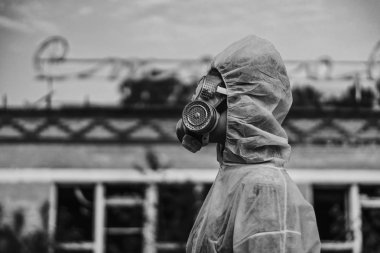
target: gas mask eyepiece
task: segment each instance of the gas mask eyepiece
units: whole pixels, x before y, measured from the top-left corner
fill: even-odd
[[[198,84],[197,88],[191,102],[186,105],[182,112],[182,123],[183,127],[177,127],[177,136],[181,136],[183,137],[178,137],[184,147],[194,153],[204,146],[209,143],[209,135],[217,126],[220,115],[217,109],[218,105],[222,103],[226,98],[226,90],[223,86],[223,79],[216,73],[211,72],[206,76],[202,78]],[[179,134],[180,130],[185,132]]]

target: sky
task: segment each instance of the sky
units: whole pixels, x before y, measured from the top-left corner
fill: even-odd
[[[47,84],[38,80],[32,62],[34,54],[39,44],[50,36],[57,35],[62,36],[68,40],[70,47],[68,58],[102,58],[106,57],[133,58],[151,58],[196,59],[206,55],[216,55],[231,43],[252,33],[272,41],[284,59],[314,60],[322,55],[328,55],[335,60],[367,60],[370,52],[380,37],[380,1],[376,0],[266,0],[207,0],[64,0],[0,0],[0,96],[7,96],[8,105],[18,106],[35,102],[48,91]],[[118,91],[119,80],[109,80],[90,79],[63,81],[54,84],[54,100],[69,103],[81,103],[85,98],[94,103],[117,104],[120,98]]]

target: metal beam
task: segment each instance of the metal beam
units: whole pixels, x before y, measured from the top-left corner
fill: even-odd
[[[216,177],[217,169],[170,169],[159,171],[149,171],[143,172],[132,169],[115,169],[111,168],[95,169],[77,168],[73,169],[45,168],[29,168],[21,169],[14,168],[10,169],[0,169],[0,183],[18,184],[19,183],[56,183],[69,184],[84,183],[93,184],[94,182],[111,183],[183,183],[187,182],[192,183],[212,183]],[[297,184],[341,185],[358,184],[363,185],[380,184],[380,170],[368,170],[359,168],[350,170],[340,169],[317,169],[296,168],[292,169],[287,169],[288,173]]]
[[[181,107],[164,107],[132,107],[128,108],[116,107],[89,107],[85,108],[67,107],[52,109],[22,109],[18,108],[0,109],[0,145],[9,144],[56,144],[120,144],[124,145],[135,144],[178,143],[174,130],[177,121],[181,114]],[[288,134],[290,144],[306,144],[323,145],[328,144],[339,145],[380,144],[380,135],[373,132],[380,132],[380,111],[367,109],[293,108],[290,112],[283,125]],[[303,121],[308,120],[311,126],[305,127]]]

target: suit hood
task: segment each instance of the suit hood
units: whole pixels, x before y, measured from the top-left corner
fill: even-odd
[[[226,140],[224,146],[218,144],[218,160],[223,163],[238,163],[243,164],[260,163],[270,161],[282,166],[289,158],[290,150],[286,133],[281,125],[288,112],[292,102],[292,96],[289,81],[284,63],[279,53],[269,41],[252,35],[232,44],[215,57],[211,67],[219,72],[225,83],[227,90],[227,127]]]

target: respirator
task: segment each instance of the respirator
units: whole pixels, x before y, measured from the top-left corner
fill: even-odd
[[[185,148],[194,153],[198,151],[203,146],[207,145],[209,142],[210,133],[217,127],[222,105],[226,98],[227,92],[223,80],[216,71],[211,71],[208,75],[204,76],[199,82],[194,95],[189,103],[184,108],[182,112],[182,118],[178,121],[176,129],[178,139]]]

